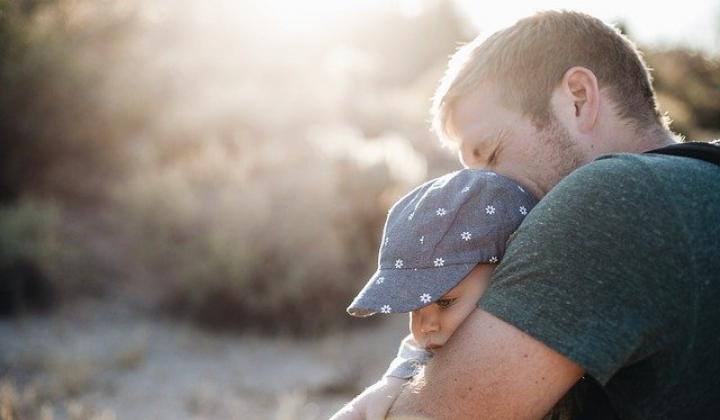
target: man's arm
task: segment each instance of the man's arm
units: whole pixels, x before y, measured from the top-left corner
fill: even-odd
[[[574,385],[583,374],[583,369],[573,362],[509,324],[478,308],[470,315],[442,349],[438,351],[425,369],[424,376],[415,387],[406,386],[395,401],[388,418],[403,418],[464,419],[468,418],[489,419],[538,419],[545,415],[566,392]]]

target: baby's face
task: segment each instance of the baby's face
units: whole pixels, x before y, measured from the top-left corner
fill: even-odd
[[[430,350],[443,346],[466,317],[477,307],[477,303],[489,283],[490,278],[495,266],[490,264],[478,264],[461,282],[442,297],[431,304],[410,313],[410,329],[416,343],[421,347]]]

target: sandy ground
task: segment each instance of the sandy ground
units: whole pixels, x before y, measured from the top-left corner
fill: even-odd
[[[236,334],[215,334],[184,324],[156,317],[121,304],[86,302],[60,310],[51,316],[28,316],[21,319],[0,321],[0,418],[4,407],[12,407],[18,418],[75,419],[315,419],[326,418],[357,392],[378,378],[393,355],[400,340],[407,332],[406,319],[400,315],[370,328],[331,334],[320,339],[306,340],[283,337],[274,338]]]

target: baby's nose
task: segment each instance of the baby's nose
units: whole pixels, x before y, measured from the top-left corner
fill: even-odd
[[[428,308],[421,316],[421,332],[426,333],[435,332],[439,330],[439,318],[436,310]]]

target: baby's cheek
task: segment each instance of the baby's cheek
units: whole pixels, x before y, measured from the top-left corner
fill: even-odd
[[[445,325],[442,331],[444,336],[446,337],[446,340],[453,335],[456,329],[457,329],[456,326],[452,325]]]
[[[450,337],[457,329],[461,323],[464,318],[463,314],[458,312],[454,312],[452,313],[448,313],[444,320],[442,324],[442,331],[446,337]]]

